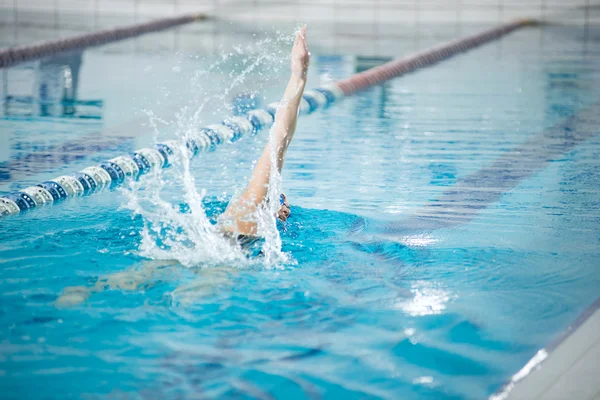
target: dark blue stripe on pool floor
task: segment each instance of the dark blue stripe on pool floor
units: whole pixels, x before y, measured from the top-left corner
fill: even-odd
[[[375,225],[375,230],[393,234],[398,233],[404,234],[417,230],[424,231],[450,227],[469,222],[483,209],[499,199],[508,191],[516,187],[525,179],[545,168],[547,164],[572,149],[580,143],[598,133],[600,129],[600,101],[561,122],[536,134],[519,146],[501,156],[493,164],[457,181],[455,185],[447,188],[443,194],[407,219],[396,222],[383,224],[383,227]]]

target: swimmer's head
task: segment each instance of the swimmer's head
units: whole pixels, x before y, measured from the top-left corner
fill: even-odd
[[[279,200],[280,204],[280,208],[277,214],[277,218],[284,222],[287,220],[291,213],[290,207],[286,197],[284,194],[280,194]]]

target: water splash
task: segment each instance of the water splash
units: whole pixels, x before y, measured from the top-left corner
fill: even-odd
[[[166,170],[157,170],[140,178],[122,190],[126,200],[123,207],[142,217],[143,223],[139,254],[152,259],[175,260],[186,266],[227,266],[242,267],[255,264],[257,260],[250,259],[247,252],[230,238],[226,237],[208,216],[203,201],[207,194],[205,187],[199,189],[192,173],[188,150],[183,143],[197,134],[199,128],[211,121],[203,121],[203,116],[211,113],[221,118],[231,113],[232,107],[227,101],[232,93],[243,85],[250,74],[261,77],[273,76],[289,64],[289,47],[281,45],[291,43],[294,39],[289,35],[279,35],[275,38],[267,38],[245,48],[239,46],[234,48],[234,52],[222,53],[219,59],[205,69],[196,70],[190,80],[190,86],[193,92],[192,101],[175,114],[173,120],[158,117],[150,110],[144,110],[149,119],[156,141],[164,140],[163,128],[172,128],[181,145],[173,149],[174,154],[170,157],[171,167]],[[272,155],[272,170],[268,201],[257,213],[258,233],[264,240],[260,262],[267,267],[276,267],[289,262],[289,257],[281,251],[281,240],[277,227],[276,215],[279,205],[278,197],[281,190],[281,177],[275,166],[275,151]],[[228,73],[231,81],[224,87],[216,92],[203,88],[203,82],[215,72]],[[235,65],[243,65],[242,72],[235,74],[231,73],[233,61]],[[237,194],[248,182],[239,182],[239,187],[231,188]],[[179,206],[181,202],[187,205],[184,213]],[[260,83],[255,89],[261,90]],[[271,131],[269,135],[271,141],[273,136]]]
[[[281,239],[277,227],[277,220],[276,216],[280,206],[279,198],[281,191],[282,183],[282,179],[277,167],[277,161],[275,131],[276,126],[274,124],[269,131],[270,169],[270,175],[267,197],[263,207],[259,207],[257,214],[258,235],[265,238],[265,242],[263,246],[263,250],[266,265],[278,265],[286,263],[290,260],[281,250]]]
[[[190,163],[185,146],[174,149],[172,171],[158,170],[141,178],[138,182],[133,182],[124,192],[127,202],[124,207],[143,217],[144,224],[141,232],[140,255],[153,259],[168,260],[176,260],[187,267],[201,264],[212,265],[232,265],[237,266],[248,263],[245,252],[220,233],[219,228],[212,223],[208,217],[202,201],[206,194],[205,189],[197,191],[195,180],[190,170]],[[175,189],[176,193],[181,193],[181,198],[189,208],[185,212],[164,197],[165,188]]]

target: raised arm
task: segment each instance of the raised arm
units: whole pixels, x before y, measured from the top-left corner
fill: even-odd
[[[291,76],[276,113],[271,137],[257,163],[248,186],[239,198],[232,201],[223,215],[224,219],[223,228],[230,232],[243,235],[256,235],[257,226],[253,218],[257,209],[266,199],[271,175],[271,146],[274,146],[276,158],[276,166],[280,174],[283,167],[286,152],[295,132],[298,115],[298,111],[305,85],[310,56],[306,41],[306,27],[303,27],[296,35],[291,54]]]

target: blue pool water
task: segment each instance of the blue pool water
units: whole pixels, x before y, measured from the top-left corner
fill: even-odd
[[[144,206],[140,215],[132,212],[131,199],[146,205],[159,178],[146,179],[139,188],[108,192],[0,219],[0,392],[4,398],[124,397],[129,398],[384,398],[481,399],[493,394],[542,347],[558,336],[598,296],[600,243],[599,42],[582,42],[578,27],[527,28],[476,50],[361,93],[322,112],[301,119],[283,174],[283,188],[292,205],[292,218],[281,228],[282,250],[289,258],[287,263],[266,265],[260,257],[244,262],[210,262],[211,252],[190,255],[206,261],[182,265],[176,253],[171,261],[147,258],[145,231],[153,205]],[[273,41],[223,57],[217,52],[191,58],[184,54],[148,54],[101,48],[84,53],[76,113],[51,110],[44,114],[12,103],[0,122],[4,152],[0,161],[0,190],[3,194],[173,136],[190,124],[215,122],[232,111],[228,104],[250,90],[266,102],[276,100],[286,79],[283,55],[289,44],[273,35]],[[264,132],[195,159],[190,169],[209,217],[219,214],[232,194],[241,190],[268,135]],[[314,47],[309,87],[347,76],[372,61],[351,55],[333,56]],[[164,171],[162,197],[178,209],[186,209],[179,168]],[[15,87],[24,92],[32,70],[14,69]],[[246,78],[226,92],[226,84],[242,74]],[[249,71],[246,63],[271,54]]]

